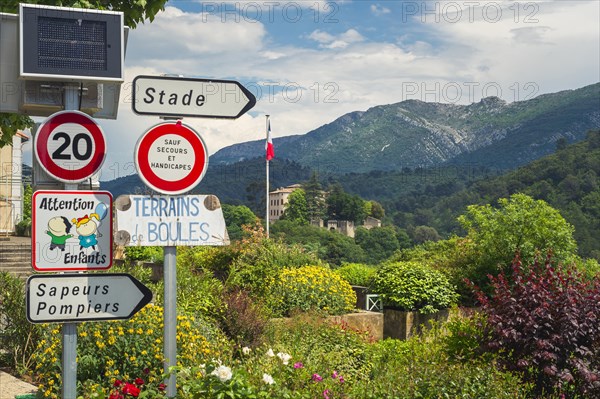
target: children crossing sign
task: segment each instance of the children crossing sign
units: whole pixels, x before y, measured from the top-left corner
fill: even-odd
[[[35,270],[41,272],[95,270],[105,270],[110,268],[112,264],[112,196],[109,192],[99,191],[58,191],[42,190],[35,192],[32,198],[32,265]]]

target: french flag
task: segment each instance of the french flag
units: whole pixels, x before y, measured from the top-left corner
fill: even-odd
[[[265,147],[266,151],[266,160],[269,161],[274,158],[275,154],[274,153],[274,148],[272,139],[271,134],[270,120],[268,121],[267,130],[267,139]]]

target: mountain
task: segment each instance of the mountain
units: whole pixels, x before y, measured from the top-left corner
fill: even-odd
[[[340,178],[345,190],[382,203],[389,221],[402,228],[410,229],[422,225],[433,227],[444,237],[452,233],[462,234],[456,218],[465,212],[468,205],[477,204],[495,204],[499,198],[506,198],[515,193],[523,193],[545,201],[558,210],[565,219],[575,227],[574,237],[578,243],[580,254],[585,257],[593,257],[600,260],[600,166],[600,130],[588,132],[585,140],[575,143],[521,167],[500,175],[481,169],[453,169],[448,173],[441,173],[439,168],[408,172],[371,172],[367,174],[346,175]]]
[[[209,165],[207,172],[203,179],[189,194],[212,194],[217,195],[221,202],[229,204],[244,204],[249,206],[259,215],[264,212],[265,182],[265,158],[255,158],[236,163],[232,165]],[[274,159],[270,163],[270,184],[272,189],[308,180],[310,176],[311,170],[289,160]],[[135,174],[108,181],[101,182],[101,189],[109,191],[116,197],[123,194],[149,194],[153,192],[140,180],[139,175]]]
[[[530,100],[508,103],[496,97],[489,97],[469,105],[443,104],[409,100],[394,104],[377,106],[362,112],[358,111],[347,114],[306,134],[273,139],[277,157],[294,161],[306,167],[338,173],[400,170],[405,167],[428,167],[445,164],[476,164],[502,169],[517,167],[552,152],[558,140],[564,137],[569,143],[584,139],[586,131],[600,127],[600,82],[583,88],[542,95]],[[211,164],[230,164],[255,157],[264,151],[264,140],[231,145],[211,155]]]

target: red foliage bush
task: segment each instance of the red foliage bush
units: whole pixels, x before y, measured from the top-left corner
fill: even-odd
[[[581,274],[572,268],[557,269],[548,258],[544,265],[537,262],[532,266],[524,268],[517,256],[512,266],[513,273],[509,281],[503,273],[496,277],[490,276],[494,293],[489,297],[478,287],[472,286],[487,318],[484,329],[483,349],[498,354],[500,363],[509,370],[520,372],[526,380],[533,382],[539,395],[557,394],[564,398],[579,394],[591,398],[600,398],[600,279],[586,281]]]

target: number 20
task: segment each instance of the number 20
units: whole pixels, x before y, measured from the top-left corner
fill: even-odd
[[[78,133],[73,137],[72,144],[72,153],[75,158],[80,161],[87,160],[91,156],[93,144],[91,138],[86,133]],[[71,136],[64,132],[58,132],[53,136],[52,140],[56,141],[62,139],[64,140],[52,154],[52,159],[59,160],[71,160],[71,155],[65,152],[71,144]],[[85,141],[85,152],[81,153],[78,145],[81,140]]]

